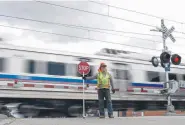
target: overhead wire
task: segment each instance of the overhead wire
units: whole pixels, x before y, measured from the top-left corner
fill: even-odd
[[[127,9],[122,7],[114,6],[109,4],[101,3],[96,1],[90,0],[87,1],[101,5],[104,5],[105,6],[114,8],[126,11],[135,13],[147,16],[156,18],[160,19],[164,19],[164,20],[177,23],[181,24],[185,24],[184,22],[177,21],[175,20],[169,19],[154,15],[147,13],[141,12],[134,10]]]
[[[73,28],[78,29],[89,31],[102,33],[116,35],[120,36],[124,36],[125,35],[120,35],[106,32],[100,31],[97,30],[102,30],[114,32],[120,33],[131,34],[141,35],[150,36],[161,36],[159,35],[155,35],[142,33],[134,32],[128,32],[119,30],[107,29],[104,28],[90,27],[78,25],[65,24],[54,22],[52,22],[40,20],[33,19],[20,17],[7,15],[0,14],[1,17],[12,18],[23,20],[31,21],[36,22],[42,23],[55,25],[60,26]],[[183,39],[185,39],[185,38],[181,37]],[[93,29],[95,30],[92,30]]]
[[[90,31],[95,32],[103,33],[108,34],[116,35],[118,34],[106,33],[108,32],[96,31],[99,30],[103,30],[116,32],[128,34],[135,34],[139,35],[154,36],[158,36],[162,37],[159,35],[155,35],[143,33],[133,32],[129,32],[118,30],[109,29],[101,28],[93,27],[81,26],[77,25],[65,24],[54,22],[44,21],[32,19],[20,17],[13,16],[0,14],[2,15],[0,15],[1,17],[14,18],[24,20],[37,22],[41,23],[52,24],[60,26],[68,27],[72,28],[76,28],[78,29]],[[184,37],[175,37],[181,39],[185,39]],[[141,39],[146,40],[148,39],[139,38],[138,39]],[[158,42],[153,40],[152,40],[153,42]],[[120,36],[125,36],[123,35],[117,35]],[[92,29],[96,29],[97,30],[92,30]],[[137,40],[137,38],[138,37],[133,37],[136,38]],[[152,41],[150,40],[148,40],[148,41]],[[127,37],[126,35],[125,37]]]
[[[160,50],[149,48],[143,47],[131,45],[126,44],[122,43],[117,43],[109,41],[95,39],[83,37],[76,36],[63,34],[50,32],[43,31],[31,29],[16,27],[12,26],[2,25],[0,23],[0,27],[4,27],[18,29],[30,31],[42,33],[51,34],[56,35],[69,37],[83,39],[89,40],[102,42],[114,44],[117,44],[126,46],[139,48],[153,50],[162,51]]]
[[[85,38],[76,36],[72,36],[64,34],[53,33],[49,32],[40,31],[31,29],[28,29],[16,27],[9,26],[1,25],[0,26],[6,27],[19,29],[32,31],[36,32],[45,33],[51,34],[64,36],[76,38],[85,39],[97,41],[109,43],[123,45],[127,46],[140,48],[144,49],[155,50],[160,51],[160,50],[148,48],[137,46],[130,45],[121,43],[117,43],[108,41],[100,40],[89,38]],[[38,21],[39,22],[38,20],[28,19],[23,18],[19,17],[15,17],[3,15],[0,15],[1,16],[9,17],[14,18],[23,19],[27,20]],[[43,21],[39,21],[41,22],[50,23],[52,22]],[[70,26],[68,24],[63,24],[67,26],[67,25]],[[61,24],[59,23],[54,23],[57,24]],[[52,23],[54,24],[53,21]],[[96,32],[98,31],[93,31]],[[87,30],[89,30],[88,28]],[[104,33],[106,33],[105,31]],[[148,39],[147,41],[149,41]],[[154,40],[153,42],[155,42]]]
[[[50,32],[43,31],[31,29],[16,27],[4,25],[0,25],[0,27],[4,27],[18,29],[29,31],[34,32],[42,33],[55,35],[68,37],[75,38],[83,39],[87,40],[96,41],[107,43],[114,44],[122,45],[125,46],[138,48],[143,49],[151,50],[156,51],[160,51],[161,53],[161,50],[157,49],[150,48],[138,46],[125,44],[123,43],[114,42],[103,40],[96,39],[83,37],[76,36],[63,34]],[[180,54],[185,55],[184,53],[180,53]]]
[[[102,14],[94,12],[84,10],[70,7],[62,5],[60,5],[56,4],[43,1],[41,1],[33,0],[33,1],[44,4],[55,6],[68,9],[79,11],[92,14],[98,15],[111,18],[121,20],[128,22],[137,24],[149,27],[153,27],[156,28],[156,26],[149,24],[139,22],[130,20],[128,19],[120,18],[115,16],[105,15],[107,14]],[[174,31],[174,32],[182,34],[185,34],[184,32],[176,31]]]
[[[91,27],[78,25],[66,24],[55,22],[46,21],[33,19],[20,17],[7,15],[1,14],[0,13],[0,17],[12,18],[17,19],[30,21],[35,22],[48,24],[60,26],[73,28],[78,29],[89,31],[102,33],[115,35],[119,36],[123,36],[127,37],[128,36],[117,34],[105,32],[104,31],[116,32],[117,33],[132,34],[138,35],[151,36],[157,36],[161,37],[161,35],[156,35],[143,33],[133,32],[129,32],[120,30],[108,29],[105,28]],[[185,39],[184,37],[175,37],[181,39]],[[137,39],[143,39],[141,38],[133,37]],[[153,40],[152,40],[153,42],[155,41]],[[101,30],[103,31],[98,31]],[[151,41],[150,39],[149,41]],[[155,42],[157,42],[156,40]]]
[[[5,15],[1,14],[0,16],[3,17],[9,18],[13,18],[23,20],[31,21],[41,23],[50,24],[60,26],[73,28],[78,29],[89,31],[102,33],[107,34],[115,35],[118,36],[122,36],[124,37],[138,39],[148,41],[154,42],[161,43],[160,41],[153,40],[141,38],[132,36],[128,36],[121,34],[110,33],[102,31],[97,31],[100,30],[110,31],[122,33],[135,34],[139,35],[152,36],[158,36],[162,37],[159,35],[145,34],[143,33],[129,32],[117,30],[108,29],[100,28],[89,27],[83,26],[73,25],[69,24],[65,24],[54,22],[45,21],[33,19],[20,17],[15,16]],[[185,38],[181,37],[175,37],[181,39],[185,39]],[[97,30],[92,30],[92,29],[96,29]]]
[[[54,6],[56,6],[60,7],[74,10],[83,12],[93,14],[102,16],[107,17],[113,18],[116,19],[125,21],[134,23],[146,26],[151,27],[156,27],[152,25],[139,22],[126,19],[117,17],[111,16],[104,14],[102,14],[94,12],[84,10],[70,7],[62,5],[60,5],[56,4],[43,1],[39,1],[35,0],[34,1],[39,3],[46,4]]]

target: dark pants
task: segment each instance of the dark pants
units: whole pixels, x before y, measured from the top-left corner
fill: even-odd
[[[106,99],[107,105],[108,115],[110,115],[108,116],[113,115],[112,103],[111,99],[110,90],[108,89],[98,89],[98,93],[99,107],[99,111],[101,116],[105,116],[104,107],[104,97]]]

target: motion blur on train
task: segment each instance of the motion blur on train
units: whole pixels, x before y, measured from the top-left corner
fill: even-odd
[[[166,109],[166,97],[159,93],[142,91],[129,91],[130,88],[154,90],[158,90],[163,88],[163,82],[165,82],[165,74],[164,70],[161,66],[153,67],[150,61],[151,57],[136,53],[122,50],[117,50],[105,48],[93,55],[80,54],[68,52],[22,47],[10,45],[0,44],[0,99],[1,103],[0,112],[10,117],[22,118],[33,117],[81,117],[82,113],[82,94],[82,90],[75,89],[53,88],[49,88],[29,87],[21,86],[21,84],[31,84],[42,85],[49,84],[70,86],[77,87],[82,86],[82,80],[81,76],[77,71],[77,66],[81,60],[87,61],[91,67],[90,73],[87,76],[93,76],[97,71],[101,62],[103,62],[107,64],[108,71],[112,74],[116,91],[116,93],[112,94],[113,107],[115,112],[120,111],[125,111],[129,108],[132,108],[137,111],[142,110],[153,110]],[[178,66],[172,66],[169,76],[170,80],[174,79],[181,83],[180,85],[181,89],[172,96],[173,104],[176,109],[185,109],[185,91],[183,91],[185,78],[185,67],[180,65]],[[97,89],[91,89],[96,87],[96,80],[88,80],[84,82],[90,86],[85,91],[85,107],[87,116],[95,116],[98,114],[98,110]],[[19,83],[20,87],[9,87],[8,84],[15,83],[16,80]]]

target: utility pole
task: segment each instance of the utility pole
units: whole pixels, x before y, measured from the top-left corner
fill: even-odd
[[[161,28],[157,27],[156,28],[156,29],[149,30],[152,31],[160,32],[162,33],[163,45],[163,49],[161,55],[160,54],[161,65],[165,70],[165,74],[166,80],[164,84],[164,89],[162,91],[166,90],[165,91],[165,96],[166,94],[168,103],[167,105],[167,115],[171,115],[171,113],[175,114],[175,109],[173,105],[172,106],[171,94],[173,93],[168,90],[172,89],[174,88],[169,86],[174,83],[170,81],[169,80],[169,74],[168,72],[170,71],[170,67],[171,62],[172,62],[174,65],[179,65],[181,61],[181,57],[180,56],[176,54],[172,55],[172,57],[171,57],[171,53],[168,49],[167,45],[166,44],[166,40],[168,37],[174,42],[176,41],[172,34],[171,33],[176,29],[172,26],[170,29],[166,29],[168,28],[164,25],[164,21],[162,18],[161,23]],[[152,57],[152,63],[154,67],[157,67],[159,62],[158,61],[157,57]],[[171,59],[171,61],[170,63],[170,57]],[[177,91],[172,91],[175,92]]]

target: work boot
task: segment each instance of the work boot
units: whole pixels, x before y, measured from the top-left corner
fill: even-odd
[[[109,115],[109,118],[114,118],[114,116],[113,115]]]
[[[105,116],[101,115],[100,114],[99,118],[105,118]]]

